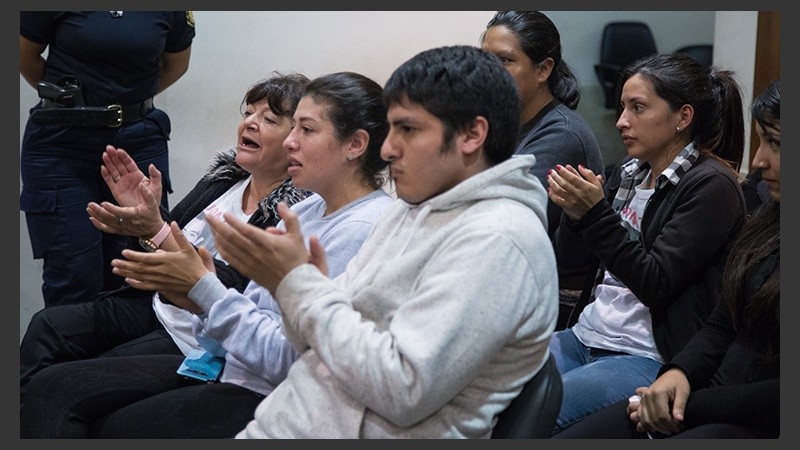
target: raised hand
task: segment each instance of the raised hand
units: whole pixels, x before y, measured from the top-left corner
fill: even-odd
[[[161,173],[151,164],[148,169],[150,178],[146,177],[139,169],[134,160],[123,149],[108,145],[102,156],[101,175],[120,206],[134,206],[145,200],[140,195],[139,187],[142,183],[149,188],[155,198],[160,200],[162,195],[162,184]]]
[[[282,201],[278,207],[279,214],[283,220],[286,230],[284,231],[271,227],[266,230],[245,223],[228,214],[224,215],[225,221],[214,218],[208,218],[220,255],[232,266],[264,287],[274,294],[279,283],[290,271],[302,264],[312,261],[323,273],[327,273],[324,252],[318,242],[312,238],[312,254],[305,246],[297,215]]]
[[[159,208],[162,189],[160,172],[151,164],[149,168],[150,178],[145,177],[139,170],[134,161],[124,150],[108,145],[103,155],[104,163],[101,167],[101,174],[120,206],[107,202],[100,204],[90,202],[87,207],[91,222],[102,232],[139,237],[151,237],[159,231],[164,222],[161,217]]]
[[[151,196],[148,200],[135,206],[121,207],[108,202],[97,203],[93,202],[89,203],[86,210],[93,225],[101,231],[114,234],[148,238],[154,236],[165,223],[160,214],[159,205]],[[152,194],[143,193],[144,197]]]

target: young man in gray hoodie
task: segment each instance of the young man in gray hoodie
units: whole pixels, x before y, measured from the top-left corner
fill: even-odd
[[[278,209],[287,226],[284,233],[260,230],[226,215],[227,222],[211,221],[221,253],[232,265],[270,290],[283,312],[284,332],[301,354],[282,383],[258,406],[254,418],[236,438],[490,438],[495,419],[545,363],[559,303],[555,257],[547,235],[546,192],[530,170],[536,159],[531,155],[512,157],[519,127],[519,102],[515,82],[495,57],[473,46],[451,46],[424,51],[397,68],[384,87],[390,130],[380,155],[389,162],[398,200],[383,217],[343,274],[332,280],[326,276],[324,252],[312,236],[309,255],[296,216],[283,204]]]

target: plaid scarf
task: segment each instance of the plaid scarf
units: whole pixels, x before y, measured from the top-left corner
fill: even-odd
[[[620,186],[613,200],[612,205],[613,210],[618,213],[629,203],[635,192],[635,187],[641,184],[651,172],[649,163],[634,158],[626,163],[621,167],[621,181]],[[655,191],[657,192],[669,183],[677,185],[681,178],[697,160],[700,154],[691,142],[690,144],[683,149],[663,172],[658,177],[655,182]]]

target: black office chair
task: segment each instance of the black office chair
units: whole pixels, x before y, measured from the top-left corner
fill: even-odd
[[[696,60],[706,67],[710,67],[713,62],[713,45],[709,44],[700,44],[696,45],[690,45],[679,48],[674,52],[679,53],[684,53]]]
[[[491,436],[492,439],[542,439],[549,438],[555,426],[562,400],[562,385],[561,376],[556,367],[554,358],[551,353],[547,361],[535,376],[527,382],[520,393],[499,416]]]
[[[604,107],[611,109],[616,107],[615,93],[621,71],[632,62],[642,57],[657,53],[654,37],[649,26],[645,23],[636,21],[617,21],[607,23],[604,28],[600,48],[600,61],[594,67],[605,96]]]

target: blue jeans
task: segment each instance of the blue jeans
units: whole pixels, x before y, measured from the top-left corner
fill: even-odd
[[[662,364],[652,359],[618,352],[588,347],[582,344],[570,328],[554,333],[549,344],[550,351],[554,356],[557,368],[562,375],[563,389],[563,400],[553,433],[559,432],[594,412],[611,404],[625,399],[634,394],[635,389],[642,386],[649,386],[655,379]]]

